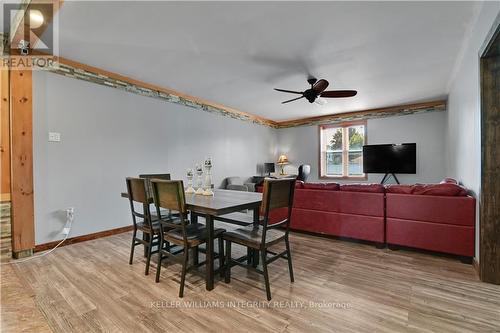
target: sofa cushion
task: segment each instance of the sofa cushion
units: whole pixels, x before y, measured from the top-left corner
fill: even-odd
[[[386,240],[388,244],[394,244],[406,246],[428,250],[449,253],[464,256],[474,256],[474,226],[469,226],[455,225],[425,222],[421,221],[387,218],[386,225]]]
[[[359,215],[368,216],[373,216],[384,217],[384,201],[385,203],[384,193],[355,192],[343,191],[339,191],[331,193],[338,193],[338,212],[342,213]]]
[[[294,229],[317,233],[378,242],[384,242],[384,217],[365,216],[332,212],[326,212],[306,209],[294,208],[292,212],[291,223],[291,228]]]
[[[447,177],[443,179],[440,183],[440,184],[444,184],[448,183],[449,184],[453,184],[458,185],[458,181],[456,179]]]
[[[438,184],[414,185],[413,188],[412,194],[419,195],[424,195],[445,196],[467,196],[467,190],[464,188],[458,185],[450,183],[441,183],[443,184]]]
[[[340,185],[340,191],[358,192],[379,193],[384,193],[385,189],[383,185],[379,184],[344,184]]]
[[[386,196],[386,217],[391,218],[439,223],[457,225],[474,226],[475,222],[475,199],[471,197],[445,196],[439,196],[387,193]]]
[[[388,185],[385,187],[386,193],[390,193],[407,194],[412,194],[413,190],[413,185],[407,185],[391,184],[393,185]]]
[[[335,190],[333,191],[339,190],[339,184],[337,183],[304,183],[302,186],[302,188],[306,189],[310,189],[329,190]]]
[[[302,189],[297,189],[294,194],[294,201],[293,208],[301,208],[313,210],[324,211],[340,212],[340,196],[341,192],[335,190],[313,189],[306,188]]]

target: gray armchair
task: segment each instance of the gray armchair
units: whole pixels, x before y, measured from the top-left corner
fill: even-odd
[[[229,177],[225,179],[225,184],[224,188],[230,190],[244,191],[251,192],[255,192],[255,186],[256,184],[252,182],[246,181],[241,177]]]

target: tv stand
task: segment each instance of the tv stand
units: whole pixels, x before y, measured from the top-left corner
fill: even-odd
[[[397,184],[401,184],[400,183],[398,179],[394,173],[386,173],[383,178],[381,182],[381,184],[385,184],[386,181],[392,176],[396,182]]]

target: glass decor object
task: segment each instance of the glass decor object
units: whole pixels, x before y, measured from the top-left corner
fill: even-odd
[[[195,168],[195,171],[197,175],[196,185],[196,189],[195,193],[198,194],[202,195],[204,193],[203,184],[203,179],[202,177],[203,173],[203,169],[201,165],[199,164],[197,164]]]
[[[193,169],[189,168],[188,170],[187,168],[186,174],[187,182],[188,186],[186,190],[186,193],[190,194],[195,193],[195,189],[193,187],[193,175],[194,177]]]
[[[203,195],[209,196],[213,196],[214,192],[212,190],[212,179],[211,174],[212,162],[210,157],[207,157],[204,163],[205,173],[205,179],[204,190]]]

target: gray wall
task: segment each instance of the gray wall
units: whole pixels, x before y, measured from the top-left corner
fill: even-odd
[[[367,124],[367,136],[368,144],[399,143],[417,143],[417,175],[397,175],[401,183],[429,183],[441,181],[445,175],[445,144],[446,112],[432,112],[419,114],[376,119],[368,119]],[[318,181],[318,170],[319,136],[317,126],[305,126],[278,130],[278,153],[285,153],[291,162],[285,169],[287,173],[295,173],[299,164],[311,164],[311,181]],[[367,181],[378,183],[384,175],[378,174],[369,174]]]
[[[481,171],[481,142],[480,123],[481,119],[480,108],[479,53],[481,47],[485,41],[486,37],[492,26],[495,19],[500,13],[500,2],[484,2],[478,15],[476,23],[471,32],[467,43],[464,48],[461,61],[458,65],[455,77],[451,85],[448,102],[447,137],[447,174],[457,179],[479,196],[480,191]],[[476,208],[476,258],[479,258],[479,197]]]
[[[120,192],[125,190],[125,177],[146,173],[170,172],[175,179],[185,179],[185,169],[211,156],[214,164],[213,173],[214,184],[219,184],[224,177],[236,175],[249,177],[256,174],[256,164],[275,160],[276,150],[276,132],[272,129],[145,97],[49,73],[34,71],[34,169],[35,203],[35,229],[36,245],[63,238],[59,233],[64,225],[64,218],[60,211],[70,206],[75,207],[76,219],[70,236],[77,236],[124,226],[131,224],[128,202],[120,196]],[[61,133],[62,141],[58,143],[48,143],[48,131]]]

